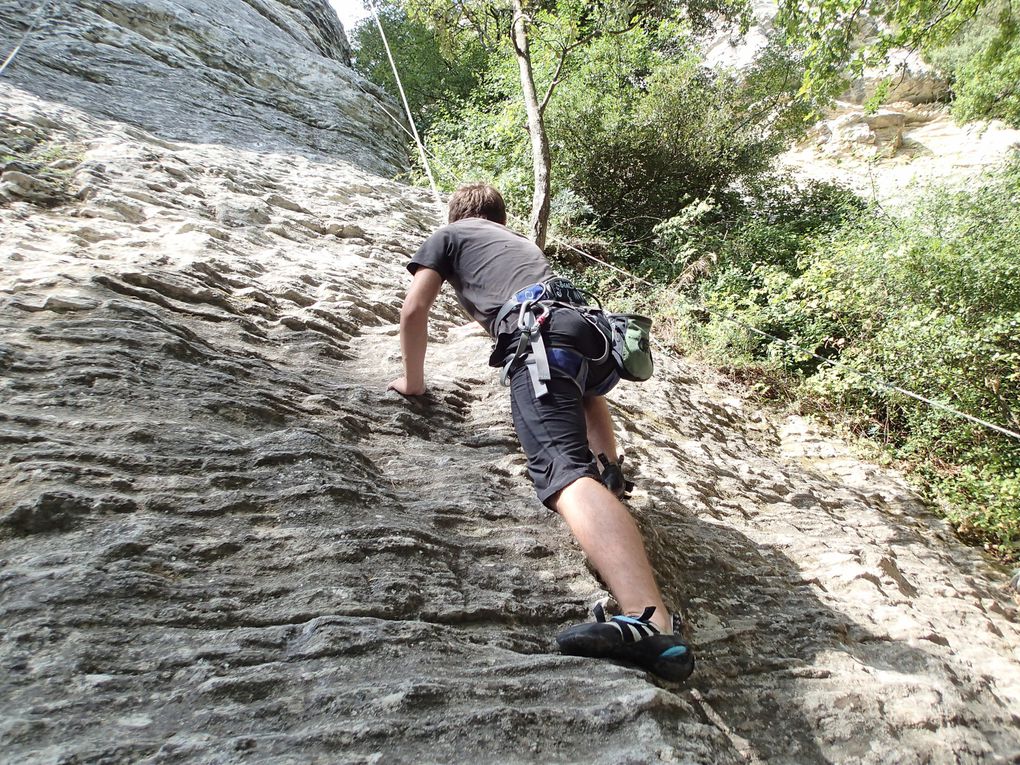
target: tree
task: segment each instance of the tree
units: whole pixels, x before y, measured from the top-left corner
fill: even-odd
[[[993,0],[948,43],[927,52],[926,57],[935,66],[950,75],[954,94],[953,115],[961,122],[978,119],[1003,119],[1014,127],[1020,127],[1020,8],[1008,0]]]
[[[545,112],[571,52],[602,36],[620,34],[637,25],[642,16],[626,6],[607,6],[601,3],[561,3],[554,6],[555,14],[544,11],[539,3],[532,3],[527,13],[523,0],[512,0],[513,16],[511,30],[513,49],[520,71],[520,79],[532,149],[534,188],[530,225],[531,237],[539,247],[544,247],[547,233],[551,193],[551,158],[545,120]],[[529,28],[546,32],[544,38],[555,52],[556,65],[540,102],[530,49]]]
[[[655,224],[676,215],[696,199],[717,198],[733,183],[746,182],[771,166],[773,158],[805,130],[808,106],[795,98],[801,71],[780,46],[770,45],[760,51],[754,63],[739,71],[722,71],[706,68],[685,24],[666,21],[635,28],[624,35],[591,43],[569,78],[560,86],[558,98],[550,108],[547,121],[558,162],[554,178],[557,189],[569,189],[587,204],[594,225],[632,243],[651,242]]]
[[[463,34],[473,34],[482,46],[494,54],[503,50],[507,44],[519,67],[520,90],[525,107],[527,127],[530,139],[534,180],[530,226],[531,239],[544,248],[548,227],[551,190],[552,160],[545,120],[546,109],[573,56],[592,42],[607,36],[623,34],[647,20],[674,13],[684,12],[693,25],[703,26],[712,15],[733,18],[746,9],[745,0],[633,0],[626,2],[560,0],[409,0],[408,11],[450,41]]]
[[[467,99],[478,86],[481,74],[486,70],[488,54],[475,38],[463,36],[454,41],[455,47],[444,47],[444,40],[425,24],[409,15],[400,4],[392,2],[376,10],[398,66],[412,113],[422,133],[426,132],[438,113],[443,113],[450,103]],[[371,17],[355,26],[350,35],[354,52],[354,68],[372,81],[382,86],[396,99],[398,91],[379,31]]]

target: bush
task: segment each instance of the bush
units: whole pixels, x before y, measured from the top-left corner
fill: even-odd
[[[952,77],[954,93],[953,114],[961,121],[998,118],[1015,127],[1020,127],[1020,23],[1016,12],[1008,2],[992,2],[963,27],[950,43],[928,53],[928,59]]]
[[[873,209],[859,210],[852,204],[814,207],[801,226],[783,223],[784,213],[775,217],[777,230],[761,233],[757,223],[745,223],[732,231],[711,275],[700,280],[695,288],[706,305],[728,311],[752,326],[902,387],[945,403],[967,413],[1020,431],[1020,234],[1020,158],[967,191],[930,190],[911,213],[893,219]],[[686,332],[686,341],[718,359],[779,366],[803,379],[800,395],[839,416],[859,433],[880,439],[899,457],[912,461],[935,494],[951,502],[949,516],[966,537],[980,537],[1003,556],[1020,553],[1020,505],[1015,501],[1020,480],[1020,442],[901,395],[886,392],[845,369],[835,368],[711,315]],[[796,194],[780,207],[796,215]]]
[[[800,82],[793,63],[779,49],[770,46],[748,73],[719,72],[703,68],[697,47],[677,24],[664,22],[651,29],[639,27],[622,36],[606,38],[592,46],[583,62],[562,85],[549,112],[548,123],[558,161],[555,170],[558,186],[571,189],[589,204],[600,227],[630,241],[646,242],[654,225],[678,214],[693,199],[724,192],[733,182],[749,179],[767,170],[792,137],[802,134],[806,107],[792,100],[792,83]]]

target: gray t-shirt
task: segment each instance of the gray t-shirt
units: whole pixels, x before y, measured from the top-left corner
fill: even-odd
[[[553,274],[541,250],[526,238],[500,224],[481,218],[465,218],[440,228],[423,243],[408,265],[408,269],[413,275],[422,265],[435,270],[454,288],[459,302],[468,314],[493,334],[492,324],[500,308],[516,292],[528,286],[551,278]]]

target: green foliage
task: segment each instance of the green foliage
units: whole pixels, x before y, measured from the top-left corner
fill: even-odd
[[[920,393],[968,413],[1020,431],[1020,261],[1015,257],[1020,245],[1020,159],[966,191],[932,189],[904,218],[889,218],[876,210],[834,205],[827,219],[825,203],[803,206],[809,213],[804,226],[790,226],[800,204],[796,194],[780,201],[776,232],[759,241],[754,223],[730,227],[714,268],[695,285],[705,305],[734,315],[748,325],[912,391]],[[821,411],[835,412],[857,432],[880,439],[899,457],[917,465],[935,494],[952,502],[948,515],[966,536],[982,539],[1003,556],[1020,553],[1020,506],[1015,501],[1020,483],[1020,443],[906,397],[882,389],[843,368],[832,367],[709,313],[691,318],[682,333],[685,342],[721,359],[784,369],[803,379],[800,396]],[[688,230],[683,240],[689,247],[697,233]]]
[[[530,207],[532,177],[530,157],[530,145],[527,133],[521,128],[524,106],[516,101],[505,100],[491,104],[469,104],[456,111],[444,112],[426,138],[427,145],[435,157],[434,168],[441,184],[448,190],[452,190],[462,183],[480,181],[493,183],[504,193],[510,213],[525,216]]]
[[[844,90],[849,79],[860,76],[866,67],[884,64],[894,49],[918,50],[953,79],[954,113],[960,121],[999,118],[1020,127],[1020,18],[1010,0],[960,0],[949,5],[941,0],[908,0],[891,4],[877,0],[783,0],[777,22],[789,44],[802,53],[805,66],[800,92],[829,100]],[[873,108],[883,101],[882,87],[868,102]]]
[[[488,55],[476,39],[466,36],[445,42],[436,32],[420,21],[410,16],[397,2],[378,9],[380,20],[391,47],[412,113],[421,131],[425,132],[438,115],[449,111],[450,105],[463,101],[474,93],[487,66]],[[380,34],[373,19],[368,19],[355,26],[351,33],[355,69],[384,88],[397,100],[399,94]]]
[[[792,95],[800,76],[780,50],[770,47],[748,73],[714,73],[702,67],[696,44],[684,22],[665,21],[650,23],[592,41],[581,56],[563,71],[557,94],[548,107],[546,119],[552,152],[554,198],[572,200],[572,214],[559,216],[560,222],[595,226],[623,240],[651,242],[653,226],[678,212],[692,196],[707,196],[767,169],[775,155],[804,130],[804,107],[793,103]],[[483,87],[476,91],[475,102],[439,117],[428,137],[429,146],[449,169],[444,178],[491,180],[506,191],[513,210],[523,215],[531,182],[530,147],[522,106],[516,96],[516,63],[492,61]],[[536,51],[532,59],[539,79],[551,77],[557,63],[554,49]]]
[[[628,219],[645,220],[629,232],[647,234],[655,221],[668,216],[678,194],[722,184],[766,165],[786,134],[803,129],[802,121],[785,104],[798,77],[789,78],[788,61],[774,55],[750,77],[710,74],[699,67],[688,29],[705,27],[709,18],[745,20],[746,0],[650,0],[634,3],[560,1],[523,3],[531,32],[531,61],[540,98],[556,89],[546,111],[553,160],[554,192],[576,200],[574,206],[609,229]],[[509,37],[510,4],[501,0],[460,0],[452,3],[435,0],[391,0],[382,20],[399,59],[414,114],[428,127],[426,141],[445,169],[436,169],[449,187],[463,180],[489,180],[506,189],[513,208],[522,213],[520,193],[530,174],[530,146],[521,99],[520,75]],[[392,78],[375,28],[367,23],[356,29],[357,66],[372,79],[392,88]],[[633,192],[615,199],[612,187],[624,188],[629,177]],[[783,75],[788,81],[785,91],[776,92],[773,80]],[[607,82],[615,85],[614,97],[602,102]]]
[[[771,47],[752,70],[743,73],[715,72],[702,67],[696,44],[677,22],[665,22],[651,28],[639,28],[592,45],[585,60],[562,86],[548,117],[555,154],[561,159],[555,175],[559,186],[571,189],[589,204],[601,226],[631,240],[646,238],[655,224],[678,213],[687,198],[705,196],[766,169],[793,136],[802,131],[804,111],[793,104],[791,86],[799,80],[789,61]]]
[[[960,33],[947,44],[928,53],[932,62],[952,77],[955,97],[953,108],[955,116],[962,121],[980,119],[999,118],[1014,126],[1020,126],[1020,23],[1016,12],[1008,2],[998,2],[990,5],[961,29]]]
[[[961,0],[948,4],[942,0],[901,0],[892,4],[881,0],[782,0],[776,24],[784,33],[788,43],[802,52],[806,64],[800,92],[824,98],[836,97],[845,87],[848,79],[859,76],[865,68],[885,61],[890,51],[899,48],[914,50],[937,48],[954,38],[991,0]]]
[[[643,258],[643,263],[657,279],[685,286],[726,273],[728,278],[738,271],[741,275],[741,294],[752,297],[774,270],[793,275],[799,274],[799,262],[810,235],[832,228],[860,209],[861,203],[852,193],[831,184],[814,182],[798,186],[791,177],[769,174],[747,180],[739,191],[728,191],[700,198],[686,197],[678,214],[654,227],[657,249]]]

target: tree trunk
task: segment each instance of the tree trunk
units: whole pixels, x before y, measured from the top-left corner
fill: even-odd
[[[550,207],[551,181],[550,173],[551,161],[549,146],[544,125],[542,109],[537,95],[529,49],[526,21],[521,0],[513,0],[514,18],[512,29],[514,47],[520,70],[520,75],[527,115],[528,129],[531,138],[534,175],[534,191],[530,227],[531,238],[539,248],[544,248],[547,232]]]

